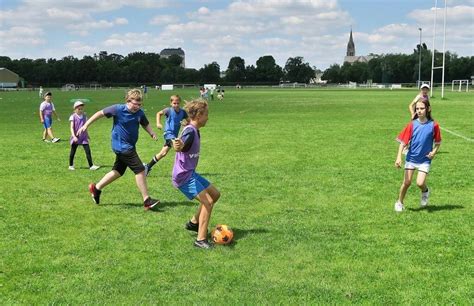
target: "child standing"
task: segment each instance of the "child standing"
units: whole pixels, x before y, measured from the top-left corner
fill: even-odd
[[[54,104],[52,102],[52,92],[46,92],[44,96],[44,101],[40,105],[39,112],[40,120],[44,127],[43,136],[43,141],[48,142],[47,136],[51,137],[51,142],[55,143],[61,140],[59,138],[54,137],[52,130],[52,114],[54,114],[59,122],[60,120],[55,110]]]
[[[74,159],[77,148],[79,145],[83,147],[86,155],[90,170],[96,170],[100,168],[100,166],[94,165],[92,161],[91,151],[89,145],[89,137],[87,131],[83,133],[79,136],[76,136],[78,130],[87,122],[87,117],[84,112],[84,103],[81,101],[76,101],[73,107],[75,112],[69,117],[71,136],[70,141],[71,147],[69,159],[69,170],[75,170],[74,163]]]
[[[141,193],[143,198],[144,209],[148,210],[159,204],[159,200],[153,199],[149,196],[146,182],[145,169],[136,151],[136,143],[138,139],[139,128],[140,124],[148,133],[152,138],[156,140],[156,136],[149,124],[149,122],[141,108],[143,98],[139,89],[132,89],[126,94],[125,104],[115,104],[95,113],[77,132],[77,136],[81,136],[93,122],[104,117],[108,118],[113,117],[113,126],[111,135],[112,143],[112,148],[116,156],[114,165],[111,171],[104,176],[97,184],[91,183],[88,188],[93,200],[96,204],[100,204],[100,196],[103,188],[122,176],[129,167],[135,174],[135,178],[137,186]]]
[[[404,206],[403,202],[407,191],[410,186],[415,170],[419,170],[416,182],[422,193],[420,204],[424,208],[428,203],[430,192],[426,184],[426,179],[430,169],[431,162],[438,151],[441,143],[441,136],[439,124],[433,120],[431,116],[431,109],[429,101],[421,98],[415,103],[415,114],[414,118],[397,137],[397,141],[400,143],[395,164],[397,168],[401,168],[401,157],[403,149],[409,144],[409,149],[406,158],[404,180],[400,188],[398,199],[395,204],[395,211],[400,212],[404,210]]]
[[[181,99],[179,95],[172,95],[170,98],[170,106],[158,112],[156,116],[156,120],[158,129],[163,129],[161,122],[161,118],[164,114],[166,116],[164,133],[163,133],[165,142],[163,147],[160,152],[153,156],[152,160],[148,164],[144,164],[146,171],[146,176],[151,171],[153,166],[160,160],[166,156],[172,146],[172,139],[177,138],[181,125],[181,121],[188,118],[187,114],[184,110],[180,108]]]
[[[414,119],[415,113],[416,115],[415,106],[416,102],[420,100],[421,99],[425,100],[429,102],[429,96],[430,86],[427,84],[422,84],[420,87],[420,91],[419,93],[413,100],[410,104],[409,106],[409,110],[411,117],[409,118]]]
[[[183,130],[181,138],[173,140],[173,148],[177,151],[174,164],[172,176],[172,183],[177,188],[190,200],[195,199],[199,200],[199,206],[194,216],[186,223],[185,228],[188,230],[197,232],[197,238],[193,244],[197,247],[207,249],[213,247],[207,240],[208,227],[209,221],[213,207],[220,197],[220,192],[209,182],[195,171],[197,167],[200,153],[200,134],[199,129],[205,126],[208,119],[208,105],[206,101],[199,99],[190,102],[186,104],[185,108],[190,118],[190,123]]]

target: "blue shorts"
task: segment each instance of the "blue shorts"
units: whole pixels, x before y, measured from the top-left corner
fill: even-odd
[[[190,200],[194,199],[197,195],[208,187],[209,187],[211,183],[197,173],[195,171],[192,175],[182,186],[178,187],[179,190]]]
[[[44,121],[43,124],[44,128],[46,129],[51,127],[52,123],[52,117],[44,117],[43,120]]]

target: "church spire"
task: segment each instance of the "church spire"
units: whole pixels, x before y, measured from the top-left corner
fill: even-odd
[[[347,45],[347,49],[346,56],[355,56],[355,45],[353,41],[352,31],[352,27],[351,26],[350,35],[349,41]]]

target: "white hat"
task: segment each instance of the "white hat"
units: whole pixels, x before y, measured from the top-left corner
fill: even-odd
[[[83,102],[79,100],[75,102],[73,108],[75,109],[79,106],[85,105],[84,104],[84,102]]]
[[[420,90],[421,89],[425,88],[430,89],[430,86],[427,84],[423,84],[420,86]]]

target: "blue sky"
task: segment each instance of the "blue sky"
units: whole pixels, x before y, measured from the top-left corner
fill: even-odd
[[[354,0],[242,0],[235,1],[203,0],[174,1],[170,0],[137,0],[133,1],[115,0],[24,0],[18,1],[0,0],[0,55],[16,58],[60,58],[70,55],[80,58],[103,50],[124,55],[137,51],[158,53],[161,49],[169,47],[181,47],[186,51],[186,67],[197,68],[216,60],[225,71],[231,56],[240,56],[245,59],[247,65],[253,64],[262,55],[273,55],[281,67],[289,57],[302,56],[313,66],[323,70],[333,63],[341,64],[345,55],[349,32],[352,25],[357,55],[372,53],[411,53],[419,39],[419,27],[423,27],[423,40],[430,47],[432,43],[434,0],[402,0],[398,1]],[[447,49],[463,56],[472,56],[474,52],[474,0],[448,0]],[[437,46],[441,47],[442,10],[438,15],[439,21]],[[444,1],[438,0],[438,7],[444,7]]]

